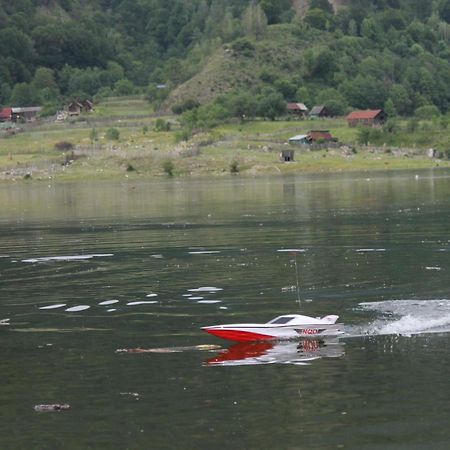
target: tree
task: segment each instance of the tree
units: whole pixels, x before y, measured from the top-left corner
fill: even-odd
[[[389,98],[392,102],[396,111],[401,115],[407,115],[411,113],[413,104],[410,94],[405,86],[401,84],[394,84],[391,88],[389,92]]]
[[[310,76],[314,78],[318,78],[330,84],[332,83],[334,73],[336,72],[337,67],[336,58],[335,54],[328,49],[325,49],[314,55],[309,67]]]
[[[361,75],[357,75],[354,79],[344,81],[339,87],[339,91],[343,94],[350,105],[354,107],[362,109],[373,108],[382,108],[387,98],[386,88],[382,81],[378,80],[371,76],[365,77]]]
[[[30,84],[26,83],[18,83],[13,88],[10,101],[13,106],[21,107],[35,105],[37,98],[37,94]]]
[[[309,8],[312,9],[320,9],[325,12],[330,14],[334,14],[334,10],[332,6],[328,0],[309,0]]]
[[[397,112],[394,103],[391,98],[388,98],[385,103],[384,106],[384,110],[389,118],[393,118],[393,117],[397,116]]]
[[[378,21],[373,17],[368,18],[364,19],[361,25],[361,35],[366,38],[372,41],[377,42],[381,42],[383,35],[383,31]]]
[[[123,96],[130,95],[134,93],[134,86],[132,82],[130,80],[126,79],[122,79],[117,81],[114,85],[114,93],[119,96]]]
[[[246,34],[254,36],[257,39],[261,38],[265,31],[268,23],[267,18],[262,8],[256,0],[252,0],[244,13],[243,20],[243,24]]]
[[[264,90],[258,99],[258,104],[257,108],[259,116],[273,120],[284,113],[286,109],[286,103],[283,97],[280,93],[274,91],[268,90]]]
[[[445,21],[449,23],[450,23],[450,0],[440,0],[438,4],[438,9],[440,17]]]
[[[286,79],[279,79],[275,81],[274,86],[276,90],[280,92],[287,101],[294,101],[295,99],[297,87],[295,84],[290,81]]]
[[[36,70],[35,74],[31,83],[32,89],[36,92],[38,99],[42,104],[46,104],[55,103],[60,96],[60,92],[57,84],[55,78],[53,70],[47,68],[41,67]]]
[[[1,31],[0,48],[0,55],[6,57],[8,56],[19,60],[25,63],[31,62],[33,56],[33,44],[30,38],[20,30],[15,27],[7,27]]]
[[[332,88],[321,90],[319,94],[316,98],[315,104],[320,105],[325,105],[328,111],[331,116],[340,116],[344,115],[346,110],[348,106],[347,102],[344,96],[337,90]]]
[[[309,9],[304,18],[304,21],[312,27],[321,30],[326,30],[328,27],[329,29],[330,19],[331,16],[321,9],[316,8],[314,9]]]
[[[292,15],[293,13],[291,8],[292,4],[291,0],[261,0],[260,4],[263,10],[267,17],[269,24],[272,24],[282,22],[284,17],[288,14]]]

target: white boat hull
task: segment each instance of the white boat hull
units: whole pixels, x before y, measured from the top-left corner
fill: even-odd
[[[322,319],[299,315],[290,315],[288,316],[280,316],[267,323],[259,324],[252,323],[234,324],[219,325],[204,327],[201,329],[211,334],[221,338],[239,342],[246,342],[272,340],[286,340],[300,338],[318,338],[323,336],[328,337],[337,336],[343,333],[341,325],[334,323],[339,316],[328,316]],[[283,318],[290,319],[287,323],[279,323]]]

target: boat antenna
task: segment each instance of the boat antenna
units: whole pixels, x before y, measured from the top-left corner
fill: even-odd
[[[297,251],[295,251],[293,252],[294,256],[294,261],[296,277],[296,285],[297,301],[299,305],[299,309],[301,306],[300,292],[299,279],[299,273],[297,259]]]

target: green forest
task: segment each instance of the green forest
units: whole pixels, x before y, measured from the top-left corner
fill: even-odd
[[[385,108],[390,116],[439,115],[450,110],[450,0],[348,0],[335,9],[327,0],[292,1],[281,0],[0,0],[0,104],[11,106],[40,105],[50,114],[60,108],[62,103],[72,98],[95,98],[141,94],[158,107],[182,113],[185,123],[214,123],[228,117],[259,116],[274,118],[283,110],[286,101],[299,101],[308,105],[325,104],[334,115],[340,115],[352,108]]]

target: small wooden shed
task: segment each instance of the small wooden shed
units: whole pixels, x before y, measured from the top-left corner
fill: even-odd
[[[330,115],[328,109],[323,105],[319,106],[314,106],[311,110],[309,114],[310,117],[313,118],[321,118],[330,117]]]
[[[288,113],[293,114],[299,117],[306,117],[308,112],[308,109],[305,104],[301,103],[288,103],[286,107]]]
[[[293,162],[294,160],[294,150],[282,150],[280,153],[280,161],[285,162]]]
[[[68,115],[71,116],[75,116],[79,115],[83,112],[92,112],[94,109],[93,101],[92,103],[90,100],[85,100],[81,101],[75,100],[77,101],[72,101],[67,107]]]
[[[297,135],[292,137],[288,139],[289,144],[305,145],[310,143],[309,140],[308,135],[304,134],[300,134],[302,135]]]
[[[37,107],[12,107],[12,121],[17,122],[30,122],[34,121],[42,110],[42,107],[35,106]]]

